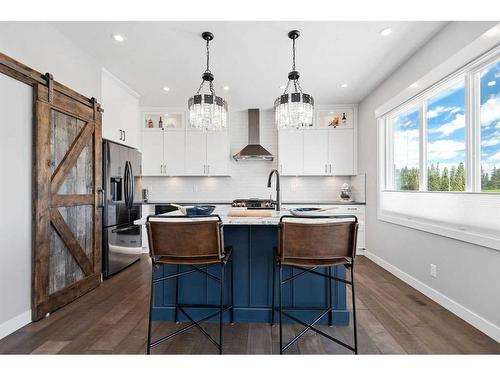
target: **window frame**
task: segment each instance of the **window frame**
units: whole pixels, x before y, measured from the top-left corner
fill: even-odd
[[[406,193],[410,192],[443,193],[465,194],[469,193],[480,194],[490,194],[499,195],[500,192],[481,192],[481,144],[480,105],[480,77],[481,71],[500,60],[500,46],[475,59],[464,67],[452,73],[429,87],[421,91],[410,99],[379,117],[379,124],[382,135],[382,150],[381,154],[383,158],[381,178],[382,183],[381,191]],[[464,110],[465,122],[465,156],[464,165],[466,173],[466,180],[465,191],[428,191],[427,150],[427,101],[436,95],[459,83],[463,83],[465,92]],[[394,190],[393,155],[394,151],[393,122],[394,118],[414,108],[418,108],[419,116],[419,190]]]

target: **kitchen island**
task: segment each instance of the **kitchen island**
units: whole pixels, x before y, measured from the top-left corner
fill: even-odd
[[[233,247],[232,261],[227,267],[234,266],[234,312],[235,322],[271,322],[273,247],[277,245],[277,227],[281,216],[289,214],[287,210],[272,212],[270,217],[239,217],[227,216],[231,207],[218,205],[214,213],[220,216],[224,224],[224,245]],[[328,302],[328,284],[326,279],[312,274],[306,274],[287,284],[283,291],[284,305],[297,307],[304,306],[326,307]],[[205,303],[219,303],[218,284],[205,275],[196,272],[183,276],[179,280],[179,301],[186,304]],[[153,320],[174,320],[175,280],[158,282],[155,288],[155,296],[153,312]],[[349,321],[349,313],[346,306],[346,289],[344,283],[332,282],[332,299],[335,310],[333,320],[333,325],[347,325]],[[165,265],[154,269],[155,277],[162,277],[176,272],[176,265]],[[317,317],[317,311],[294,311],[297,317],[306,321],[311,321]],[[230,303],[229,268],[226,270],[225,302]],[[345,278],[345,266],[333,267],[333,275],[340,278]],[[197,319],[207,315],[206,309],[192,309],[192,316]],[[290,277],[294,271],[288,267],[284,267],[284,277]],[[219,265],[208,267],[218,277]],[[225,321],[229,321],[229,313],[225,313]],[[136,221],[136,224],[143,224],[145,219]],[[181,214],[177,211],[164,215]],[[320,323],[327,324],[326,317]],[[320,273],[328,270],[319,268]],[[179,313],[181,321],[185,318]],[[182,270],[188,266],[180,266]]]

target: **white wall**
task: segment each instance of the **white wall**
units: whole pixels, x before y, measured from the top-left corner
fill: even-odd
[[[366,241],[367,255],[407,281],[481,329],[500,341],[500,252],[483,247],[377,220],[377,132],[375,110],[380,106],[472,42],[496,23],[489,22],[452,22],[440,32],[360,103],[359,112],[358,152],[358,169],[360,173],[366,172],[367,197],[366,218]],[[431,278],[429,273],[430,263],[438,265],[438,278]]]
[[[0,339],[31,321],[31,194],[32,102],[32,87],[4,75],[0,73],[0,175],[2,179],[0,185],[0,335]]]
[[[274,180],[272,189],[267,188],[267,181],[269,172],[277,167],[277,131],[274,121],[274,111],[260,111],[260,143],[275,156],[274,162],[258,161],[235,161],[231,158],[229,169],[230,177],[142,177],[142,187],[150,189],[150,201],[196,202],[198,201],[229,202],[237,198],[269,198],[270,194],[275,198]],[[281,177],[281,193],[283,202],[329,202],[337,200],[340,192],[340,186],[345,182],[350,183],[350,177]],[[231,155],[241,150],[248,142],[248,110],[232,110],[229,115],[229,125],[230,151]],[[364,179],[357,179],[356,183],[361,186],[354,190],[359,193],[354,199],[364,201]]]
[[[101,67],[94,59],[80,49],[70,40],[47,22],[0,22],[0,51],[5,54],[34,69],[43,74],[49,72],[53,74],[55,80],[86,96],[100,98],[100,83]]]

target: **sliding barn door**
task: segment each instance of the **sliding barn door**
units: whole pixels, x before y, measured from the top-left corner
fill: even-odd
[[[101,281],[101,178],[101,114],[94,99],[87,101],[71,97],[53,89],[49,81],[48,85],[34,85],[35,93],[34,177],[33,258],[33,320],[38,320],[46,314],[59,308],[98,286]]]

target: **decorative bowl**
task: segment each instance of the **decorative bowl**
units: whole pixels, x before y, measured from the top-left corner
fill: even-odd
[[[205,216],[210,215],[214,211],[216,206],[212,205],[208,205],[204,206],[199,206],[187,207],[186,210],[186,216]]]

